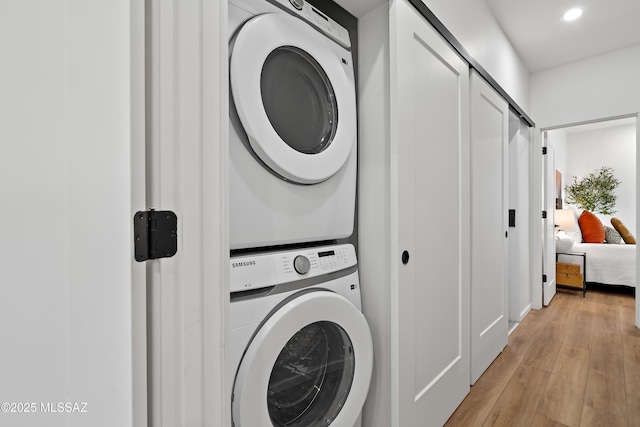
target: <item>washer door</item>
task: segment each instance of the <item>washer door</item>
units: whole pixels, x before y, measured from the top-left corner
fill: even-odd
[[[314,184],[328,179],[344,165],[356,140],[356,113],[353,71],[347,60],[336,53],[327,38],[299,19],[283,13],[272,13],[257,16],[245,23],[235,38],[230,61],[231,91],[239,117],[253,150],[266,165],[283,178],[300,184]]]
[[[232,403],[233,420],[235,427],[297,426],[302,427],[317,426],[352,427],[359,416],[369,388],[372,369],[372,341],[369,327],[362,313],[345,298],[333,292],[321,290],[310,292],[302,292],[289,299],[263,323],[247,348],[237,372]]]

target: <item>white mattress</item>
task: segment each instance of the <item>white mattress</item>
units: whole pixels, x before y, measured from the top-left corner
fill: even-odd
[[[581,271],[585,276],[585,281],[613,285],[620,285],[636,287],[636,245],[618,244],[605,244],[575,243],[570,252],[586,252],[586,275],[582,263],[582,257],[570,256],[558,254],[558,262],[581,264]]]

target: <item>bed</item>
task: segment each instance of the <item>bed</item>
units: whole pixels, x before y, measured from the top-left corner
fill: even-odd
[[[582,264],[582,258],[568,255],[558,254],[558,261],[564,263],[577,264],[581,264],[581,272],[584,276],[585,282],[590,283],[636,287],[636,245],[628,244],[606,244],[584,243],[575,243],[569,252],[582,252],[586,253],[586,273]]]

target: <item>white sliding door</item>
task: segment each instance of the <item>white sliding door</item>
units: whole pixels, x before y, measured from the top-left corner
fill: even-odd
[[[391,314],[392,426],[443,425],[469,391],[469,317],[468,246],[469,234],[468,79],[468,66],[414,8],[404,0],[392,3],[390,28],[391,38],[391,89],[391,266]]]
[[[531,236],[530,229],[531,213],[530,192],[531,134],[531,130],[518,115],[511,110],[510,114],[509,131],[510,135],[509,146],[509,208],[514,210],[513,223],[509,222],[509,317],[510,329],[524,318],[531,308]]]
[[[472,216],[471,233],[471,384],[475,382],[507,344],[508,332],[508,206],[508,122],[509,118],[507,102],[476,73],[472,71],[471,80],[471,208]]]

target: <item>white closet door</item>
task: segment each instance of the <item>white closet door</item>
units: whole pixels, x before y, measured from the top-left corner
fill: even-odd
[[[507,236],[508,224],[507,220],[508,212],[508,103],[476,73],[471,73],[471,210],[472,214],[471,235],[471,385],[475,382],[507,344],[508,336],[508,243]]]
[[[390,35],[391,121],[391,276],[398,279],[391,286],[392,386],[392,417],[394,426],[429,425],[443,425],[469,391],[469,292],[468,265],[469,217],[468,66],[414,8],[404,0],[397,0],[391,7]]]
[[[509,209],[515,209],[515,226],[509,226],[509,329],[513,328],[515,323],[521,322],[531,308],[531,245],[529,224],[531,219],[530,190],[530,184],[531,131],[523,120],[514,112],[510,111],[509,130],[510,134],[509,147]]]

